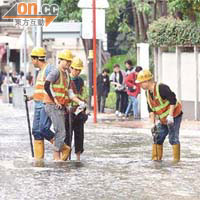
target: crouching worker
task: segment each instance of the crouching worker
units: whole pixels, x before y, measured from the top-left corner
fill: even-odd
[[[146,96],[148,105],[148,109],[151,123],[152,123],[152,130],[157,130],[157,134],[152,148],[152,160],[161,160],[163,152],[163,144],[165,139],[168,134],[169,136],[169,141],[172,146],[173,150],[173,155],[174,161],[180,161],[180,149],[179,132],[180,126],[182,119],[182,107],[180,102],[176,98],[176,96],[166,84],[158,83],[153,81],[153,76],[149,70],[144,70],[139,72],[136,82],[140,84],[141,88],[146,91]],[[159,123],[157,125],[156,121],[157,117],[159,119]]]
[[[68,132],[65,139],[65,143],[71,146],[72,137],[74,132],[74,135],[75,153],[78,161],[80,160],[80,156],[83,152],[84,150],[83,146],[84,142],[84,124],[89,116],[85,113],[86,109],[83,105],[79,106],[76,102],[71,102],[70,105],[69,110],[66,114],[66,132]],[[70,75],[71,81],[71,86],[76,97],[80,99],[81,101],[85,101],[86,97],[84,97],[83,89],[84,87],[84,83],[83,79],[79,76],[83,68],[83,64],[82,60],[76,57],[75,57],[72,62],[71,67],[71,71]]]
[[[58,56],[59,60],[59,64],[57,68],[50,72],[46,79],[44,87],[46,92],[44,99],[45,104],[45,110],[48,116],[51,118],[53,125],[55,133],[54,142],[54,160],[64,160],[64,161],[68,159],[70,151],[71,150],[69,146],[64,143],[65,137],[66,137],[65,124],[65,111],[71,99],[75,101],[80,104],[84,104],[73,94],[73,92],[70,88],[70,79],[68,71],[72,61],[73,56],[70,50],[65,50],[61,52],[60,52]]]
[[[50,130],[51,122],[50,118],[47,115],[44,108],[44,104],[43,102],[45,93],[44,86],[45,81],[46,77],[48,74],[53,68],[52,66],[45,61],[46,53],[45,49],[41,47],[37,47],[32,49],[31,55],[32,63],[34,67],[39,69],[39,71],[36,80],[34,91],[34,95],[32,96],[25,96],[25,100],[28,101],[33,99],[35,103],[33,124],[32,128],[32,132],[34,137],[34,156],[36,160],[40,160],[44,158],[44,139],[48,140],[49,142],[53,143],[54,133]]]

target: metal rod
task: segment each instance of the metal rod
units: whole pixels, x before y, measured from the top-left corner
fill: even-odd
[[[96,86],[96,0],[93,0],[93,5],[92,3],[93,11],[93,50],[94,54],[93,63],[93,76],[94,94],[93,92],[94,98],[94,123],[97,123],[97,101]]]
[[[32,157],[34,157],[34,153],[32,139],[31,128],[30,124],[30,120],[29,113],[28,104],[27,100],[25,100],[25,104],[26,110],[27,120],[29,133],[30,143],[31,149]],[[24,87],[23,92],[24,90],[24,95],[26,95],[26,90]]]

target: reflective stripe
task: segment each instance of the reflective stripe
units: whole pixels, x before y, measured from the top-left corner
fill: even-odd
[[[54,88],[58,88],[65,89],[64,85],[62,85],[58,84],[60,85],[54,84],[51,86]]]
[[[170,111],[169,108],[167,111],[159,115],[160,119],[161,119],[168,116]]]
[[[155,112],[158,116],[159,114],[159,118],[162,119],[168,116],[169,114],[169,108],[170,102],[167,100],[168,101],[164,102],[160,95],[159,90],[159,85],[161,84],[156,84],[156,94],[157,95],[153,94],[155,98],[155,100],[152,99],[152,101],[158,100],[160,105],[156,106],[152,106],[151,103],[149,91],[146,91],[146,95],[148,103],[148,104],[154,113]],[[175,107],[175,108],[177,107],[179,103],[177,99],[177,101]],[[161,111],[164,110],[167,109],[166,111]]]
[[[36,88],[35,93],[44,93],[44,89],[37,89]]]
[[[36,81],[34,93],[34,100],[44,101],[43,100],[45,92],[44,88],[45,78],[45,73],[47,66],[47,64],[39,73]]]
[[[55,96],[61,97],[65,97],[65,94],[61,93],[55,93]]]
[[[161,84],[156,84],[156,94],[157,95],[153,94],[156,100],[157,98],[158,100],[160,105],[158,106],[152,106],[150,100],[150,95],[148,90],[147,95],[147,100],[149,105],[153,112],[156,112],[160,119],[164,118],[165,117],[169,114],[169,110],[168,108],[165,112],[159,113],[159,111],[161,111],[166,108],[170,105],[170,102],[168,100],[165,102],[164,103],[160,95],[159,90],[159,85]]]
[[[165,103],[159,106],[155,107],[152,108],[152,110],[156,112],[163,109],[163,108],[168,106],[170,104],[169,101],[166,101]]]
[[[151,102],[150,104],[149,90],[147,93],[147,98],[148,96],[147,100],[149,105],[152,110],[153,111],[157,112],[157,111],[161,110],[169,105],[170,103],[168,100],[165,102],[164,103],[160,95],[159,90],[159,84],[157,84],[156,87],[156,96],[159,101],[160,105],[155,107],[152,107]]]

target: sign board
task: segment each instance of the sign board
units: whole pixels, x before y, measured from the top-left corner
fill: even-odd
[[[93,14],[92,9],[83,9],[82,12],[82,37],[85,39],[93,39]],[[96,39],[100,39],[103,40],[105,37],[105,9],[96,9]]]

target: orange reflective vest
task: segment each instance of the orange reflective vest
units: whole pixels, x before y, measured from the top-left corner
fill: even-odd
[[[156,83],[155,88],[154,86],[154,91],[153,96],[154,96],[153,100],[149,92],[150,91],[146,91],[146,95],[148,104],[152,110],[159,118],[159,119],[163,125],[167,123],[166,119],[169,114],[170,108],[170,102],[168,100],[164,99],[160,96],[159,88],[159,84]],[[178,101],[177,100],[174,111],[173,116],[174,117],[178,116],[182,111],[182,106],[180,102]]]
[[[47,66],[47,65],[42,69],[40,70],[37,77],[35,86],[34,91],[33,99],[36,101],[43,101],[45,93],[44,86],[45,81],[46,77],[45,73]]]
[[[64,105],[68,105],[68,104],[70,101],[68,93],[68,91],[70,80],[69,75],[65,76],[64,72],[62,72],[59,68],[59,71],[60,75],[58,80],[54,83],[52,85],[52,89],[59,104]],[[47,93],[45,93],[44,99],[44,103],[54,104],[54,103],[50,97],[49,97]]]

